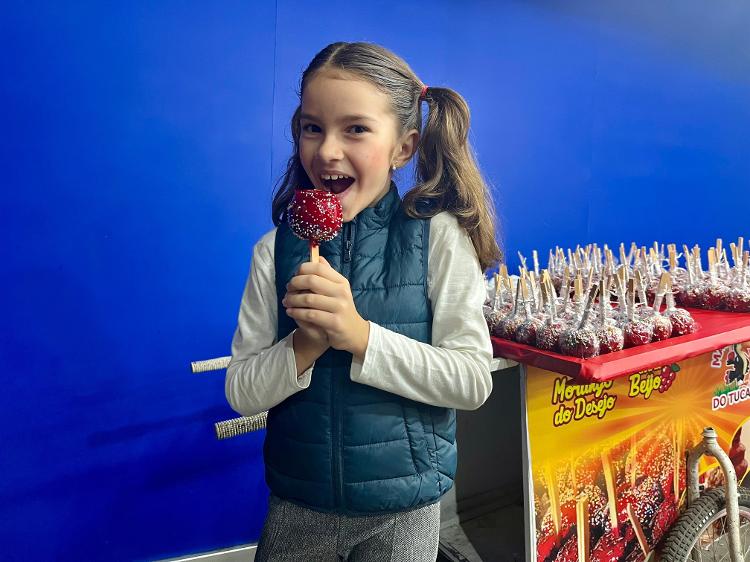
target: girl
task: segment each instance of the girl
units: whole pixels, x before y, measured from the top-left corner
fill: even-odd
[[[452,486],[456,468],[455,409],[477,409],[493,389],[489,369],[492,351],[482,309],[485,293],[482,272],[499,260],[491,198],[468,146],[469,112],[464,100],[450,88],[427,88],[403,60],[380,46],[363,43],[333,43],[317,54],[302,75],[299,105],[291,121],[294,150],[271,205],[275,227],[255,245],[250,273],[243,296],[226,379],[226,394],[231,407],[245,416],[269,409],[264,450],[267,483],[271,489],[270,505],[255,560],[433,561],[437,554],[440,519],[439,500]],[[295,238],[283,218],[295,188],[325,189],[336,194],[342,204],[344,225],[341,234],[320,246],[321,263],[308,263],[308,242]],[[416,186],[401,200],[391,177],[417,153]],[[422,103],[427,105],[427,121],[422,128]]]

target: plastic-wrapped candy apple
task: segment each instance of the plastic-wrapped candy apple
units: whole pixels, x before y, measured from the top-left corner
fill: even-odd
[[[504,339],[512,340],[518,327],[522,321],[521,315],[518,312],[519,304],[521,297],[521,281],[519,280],[516,285],[515,289],[514,308],[509,314],[498,321],[494,328],[492,335]]]
[[[511,312],[513,308],[512,285],[508,276],[507,267],[504,263],[500,268],[500,272],[495,275],[495,283],[491,306],[494,312],[494,316],[499,319],[506,316]]]
[[[734,312],[750,312],[750,288],[747,282],[747,272],[750,265],[750,252],[746,251],[743,253],[744,240],[740,237],[740,242],[737,248],[733,250],[737,256],[736,261],[734,278],[734,282],[727,295],[726,306],[727,309]]]
[[[579,323],[566,330],[560,335],[559,344],[560,350],[563,354],[584,359],[593,357],[599,355],[599,341],[596,332],[589,324],[588,319],[595,296],[598,291],[598,287],[594,286],[589,294],[585,307],[583,315]]]
[[[670,321],[672,325],[672,337],[676,337],[693,333],[697,330],[697,325],[690,313],[686,310],[675,306],[674,296],[670,291],[666,293],[667,308],[664,314]]]
[[[596,334],[599,341],[599,350],[600,354],[604,354],[622,350],[624,346],[624,336],[622,331],[614,322],[611,318],[611,308],[609,288],[609,281],[602,279],[600,283],[599,296],[600,312],[598,325],[596,329]]]
[[[661,315],[661,306],[669,284],[670,274],[665,272],[661,277],[655,295],[653,307],[650,310],[652,322],[652,341],[662,341],[671,337],[672,331],[672,324],[668,317]]]
[[[733,287],[728,293],[726,299],[726,308],[731,311],[736,312],[750,312],[750,289],[746,287]]]
[[[565,324],[558,318],[556,296],[554,290],[554,286],[550,279],[544,287],[543,293],[546,298],[547,316],[543,325],[537,330],[536,337],[536,346],[540,349],[548,351],[557,351],[559,338],[565,328]]]
[[[523,299],[524,313],[524,317],[522,321],[517,327],[513,337],[515,341],[528,345],[535,345],[538,329],[544,324],[541,320],[533,316],[531,312],[531,305],[529,295],[528,280],[524,275],[519,282],[521,285],[521,291]]]
[[[628,281],[627,300],[627,309],[624,323],[622,327],[624,338],[624,343],[626,348],[633,347],[650,343],[652,336],[652,324],[648,321],[636,315],[635,310],[635,298],[634,281],[632,278]]]

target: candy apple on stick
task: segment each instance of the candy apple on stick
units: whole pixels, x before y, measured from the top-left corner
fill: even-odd
[[[343,221],[342,207],[339,200],[334,193],[318,189],[297,189],[292,200],[287,208],[287,220],[292,231],[296,236],[309,242],[311,261],[316,264],[319,260],[319,243],[331,240],[337,236],[342,227]]]

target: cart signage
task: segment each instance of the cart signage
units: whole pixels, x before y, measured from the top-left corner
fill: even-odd
[[[717,431],[720,446],[729,453],[741,481],[747,471],[744,439],[750,448],[750,427],[742,429],[750,417],[749,343],[743,343],[661,367],[644,370],[604,382],[577,384],[570,378],[528,365],[526,372],[526,406],[533,489],[534,520],[538,561],[548,562],[617,560],[642,561],[660,542],[684,505],[685,479],[685,452],[700,442],[703,428],[710,426]],[[700,472],[715,485],[719,472],[704,456]]]

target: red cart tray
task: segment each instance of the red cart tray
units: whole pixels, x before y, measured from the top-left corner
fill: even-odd
[[[582,381],[603,381],[676,362],[719,349],[732,344],[750,341],[750,313],[734,313],[696,309],[688,309],[700,326],[696,333],[600,356],[584,360],[545,351],[529,346],[494,337],[491,338],[495,357],[502,357],[526,364],[573,377]]]

